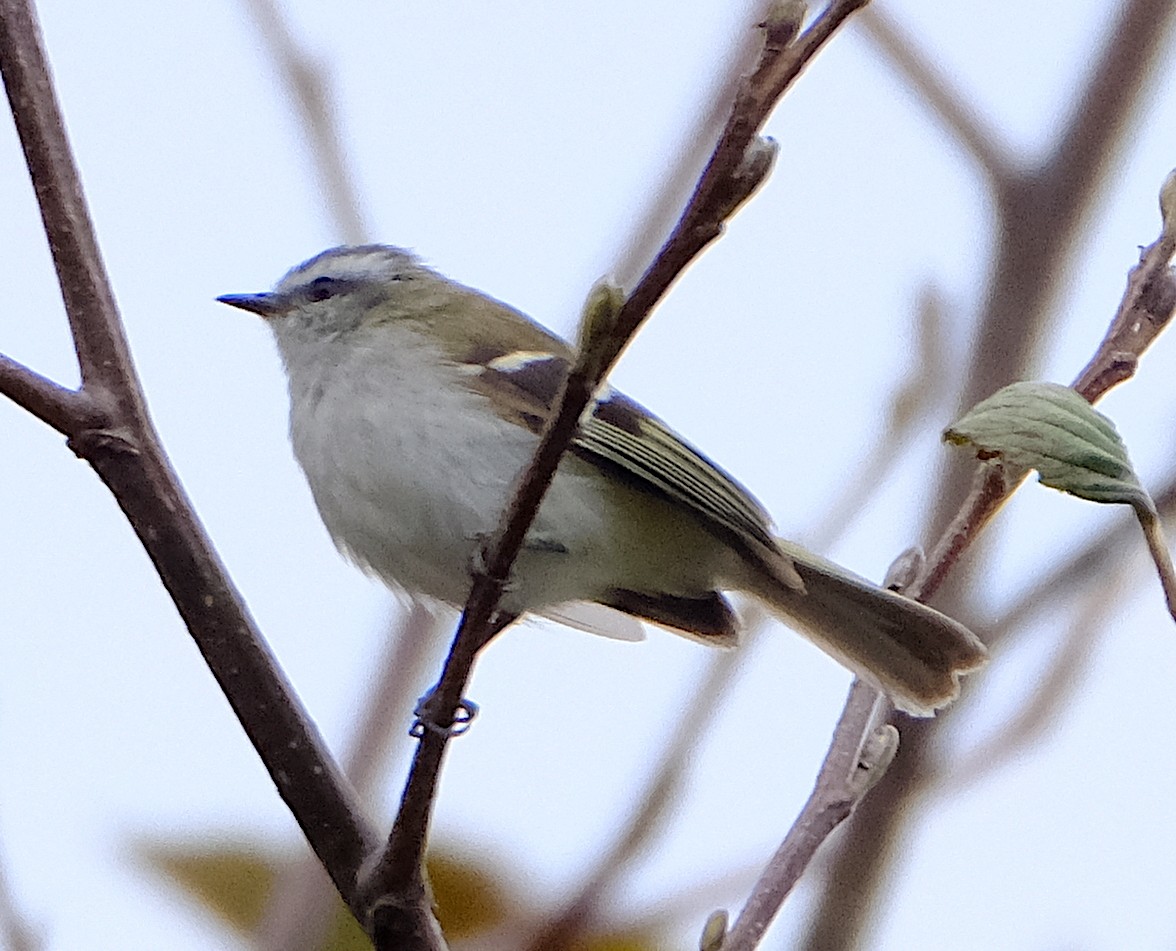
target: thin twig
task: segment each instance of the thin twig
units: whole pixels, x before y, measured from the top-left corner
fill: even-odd
[[[886,421],[878,428],[873,446],[853,467],[853,478],[845,484],[836,500],[826,507],[818,527],[799,536],[806,546],[815,551],[827,551],[834,546],[853,523],[853,517],[864,509],[880,490],[903,456],[894,447],[907,444],[924,415],[945,396],[948,360],[943,331],[943,303],[933,287],[926,287],[915,310],[915,334],[917,348],[912,367],[890,396]]]
[[[4,0],[0,5],[0,70],[50,246],[80,368],[83,387],[92,402],[127,418],[146,418],[146,409],[84,198],[42,45],[39,27],[31,3],[20,0]]]
[[[80,429],[100,425],[103,415],[86,393],[64,387],[40,375],[7,356],[0,354],[0,392],[36,417],[64,435],[71,436]]]
[[[692,745],[711,722],[732,682],[734,656],[724,651],[711,658],[701,684],[686,707],[692,712],[689,726],[676,722],[674,734],[679,739],[650,775],[643,792],[635,797],[637,806],[580,885],[577,893],[554,918],[547,920],[529,945],[532,949],[561,947],[580,933],[597,908],[602,897],[627,870],[633,858],[652,841],[662,825],[653,819],[665,809],[661,804],[674,801],[686,774],[684,767]],[[618,253],[612,272],[623,287],[637,281],[677,220],[710,153],[710,144],[720,136],[743,78],[751,71],[763,45],[762,37],[748,29],[737,34],[716,77],[674,155],[674,167],[663,179],[626,243]],[[750,623],[742,648],[744,658],[762,630],[758,623]],[[775,0],[759,0],[752,15],[760,23],[768,16]]]
[[[1075,619],[1068,627],[1060,644],[1042,674],[1031,678],[1034,688],[1025,703],[988,738],[980,741],[948,768],[938,771],[927,771],[922,780],[925,788],[934,788],[936,795],[947,798],[975,785],[1004,767],[1046,735],[1077,693],[1095,647],[1106,628],[1108,616],[1122,604],[1113,592],[1122,590],[1128,579],[1127,571],[1119,571],[1116,577],[1103,579],[1103,583],[1088,592],[1080,609],[1073,612]]]
[[[867,739],[874,734],[880,695],[873,687],[855,679],[812,793],[792,827],[772,858],[722,945],[723,951],[753,951],[820,846],[840,823],[846,819],[893,758],[897,743],[897,731],[888,726],[882,727],[877,745]]]
[[[355,796],[271,654],[211,546],[169,464],[150,421],[84,200],[31,4],[23,0],[0,0],[0,69],[44,223],[74,339],[87,404],[60,398],[60,410],[78,407],[87,415],[74,420],[57,419],[71,436],[69,446],[90,463],[114,495],[145,548],[196,643],[289,808],[345,899],[354,901],[357,872],[374,838]],[[26,391],[42,397],[47,393],[42,378],[23,373],[10,360],[6,365],[10,396],[23,374]],[[102,409],[96,420],[90,407]]]
[[[1176,308],[1176,278],[1169,264],[1176,251],[1176,221],[1164,228],[1159,238],[1141,251],[1140,262],[1129,272],[1128,285],[1112,323],[1093,357],[1070,386],[1093,404],[1112,388],[1131,378],[1136,371],[1140,357],[1169,323]]]
[[[742,654],[732,651],[725,651],[717,654],[709,664],[700,686],[691,689],[686,716],[674,723],[674,738],[641,794],[635,797],[638,805],[610,846],[598,859],[573,899],[525,945],[528,951],[559,951],[572,947],[596,912],[604,895],[622,876],[660,828],[668,807],[674,802],[706,727],[713,719],[720,700],[733,680]]]
[[[638,807],[573,898],[555,919],[544,924],[543,931],[528,944],[531,950],[564,948],[581,932],[608,888],[623,874],[632,855],[657,831],[648,818],[651,802],[668,799],[684,774],[679,764],[705,725],[699,718],[712,716],[719,699],[733,681],[728,674],[731,657],[720,653],[710,663],[696,702],[690,708],[701,722],[677,725],[675,749],[662,760],[642,795],[637,797]],[[890,448],[909,429],[929,400],[934,401],[940,369],[944,364],[940,301],[928,290],[923,296],[916,313],[920,356],[912,373],[891,399],[890,425],[859,469],[869,476],[849,485],[828,520],[832,526],[813,547],[819,550],[829,547],[881,482],[878,472],[888,458],[897,458]],[[742,647],[744,655],[763,635],[762,625],[753,623]],[[630,930],[641,930],[635,924]]]
[[[605,374],[654,307],[685,267],[722,232],[724,223],[759,186],[770,169],[773,150],[756,136],[779,97],[845,20],[866,0],[836,0],[793,42],[791,31],[782,43],[780,27],[769,31],[759,63],[740,91],[723,134],[678,225],[616,315],[611,334],[597,335],[598,347],[582,349],[563,386],[555,412],[545,428],[534,457],[516,485],[500,527],[486,547],[483,570],[477,574],[444,672],[431,700],[440,723],[452,723],[479,648],[492,636],[496,608],[527,530],[583,412]],[[412,919],[414,902],[425,899],[421,862],[436,784],[448,736],[439,730],[424,730],[389,843],[367,882],[378,948],[393,947],[418,930]]]
[[[1108,26],[1104,48],[1074,106],[1071,122],[1055,142],[1049,160],[1001,183],[995,192],[997,242],[981,315],[974,334],[975,345],[960,403],[965,409],[1027,373],[1031,358],[1044,337],[1043,327],[1066,270],[1065,262],[1075,249],[1083,219],[1093,203],[1115,150],[1123,143],[1130,118],[1137,113],[1149,73],[1154,66],[1176,16],[1176,6],[1165,0],[1126,0],[1115,23]],[[813,912],[804,945],[810,951],[856,946],[873,899],[884,878],[883,869],[902,824],[910,820],[913,811],[904,808],[905,788],[898,782],[884,784],[843,839],[825,891]],[[939,500],[926,521],[932,538],[957,514],[956,501],[965,491],[970,467],[956,463],[932,495]],[[911,783],[926,763],[935,726],[924,724],[906,732],[901,780]]]
[[[298,43],[288,22],[273,0],[243,0],[258,25],[261,36],[297,108],[310,152],[315,162],[325,208],[345,243],[358,245],[369,240],[370,230],[366,222],[353,171],[345,156],[330,85],[318,63]]]
[[[927,53],[919,49],[914,39],[885,8],[871,7],[859,21],[866,34],[889,60],[892,66],[961,146],[976,162],[980,169],[995,187],[1012,176],[1014,165],[1009,149],[1002,143],[995,127],[986,121],[968,98],[956,88],[950,78]]]
[[[731,105],[744,78],[753,67],[762,47],[762,37],[752,30],[740,30],[734,38],[714,83],[697,110],[697,115],[673,152],[673,168],[659,180],[651,199],[640,216],[640,222],[630,233],[616,255],[611,273],[623,288],[634,284],[647,267],[680,217],[683,207],[696,186],[700,174],[711,154],[711,144],[719,138],[730,113]],[[753,22],[761,22],[767,15],[776,0],[758,0],[752,12]]]

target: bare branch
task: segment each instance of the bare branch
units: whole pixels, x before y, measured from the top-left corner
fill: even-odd
[[[386,634],[385,650],[372,667],[375,678],[346,752],[342,757],[343,767],[362,802],[370,803],[395,746],[407,739],[406,720],[423,668],[440,633],[438,619],[418,601],[411,601]],[[257,948],[275,951],[319,951],[334,920],[338,897],[316,856],[310,853],[283,871],[268,900],[266,911],[254,935]]]
[[[697,111],[697,120],[690,125],[687,133],[674,151],[674,168],[659,181],[650,201],[640,216],[640,223],[634,228],[617,254],[612,273],[623,288],[635,284],[661,246],[677,221],[711,153],[712,143],[717,141],[729,116],[732,103],[745,77],[755,65],[763,44],[762,37],[754,31],[744,30],[736,35],[714,82]],[[775,0],[760,0],[755,15],[757,22],[767,16]]]
[[[64,387],[0,353],[0,393],[65,436],[70,436],[81,427],[100,425],[102,413],[85,393]]]
[[[1015,489],[1025,480],[1026,472],[1011,478],[1002,465],[994,462],[977,468],[974,473],[973,485],[967,497],[930,552],[923,570],[908,589],[907,593],[916,600],[927,601],[932,597],[964,554]]]
[[[691,689],[686,717],[674,723],[674,738],[641,794],[635,797],[638,805],[610,846],[600,857],[573,899],[526,944],[527,951],[559,951],[573,947],[595,915],[603,896],[628,870],[631,864],[659,831],[668,807],[673,804],[682,785],[693,754],[707,725],[713,720],[714,713],[732,681],[742,655],[732,651],[717,652],[711,660],[701,685]]]
[[[927,54],[918,48],[913,37],[883,8],[873,7],[866,11],[860,21],[861,26],[883,54],[887,56],[895,70],[909,85],[958,143],[975,161],[994,187],[1013,176],[1013,159],[997,132],[978,112],[965,94],[955,87],[950,79]]]
[[[937,794],[944,797],[956,794],[982,781],[1005,766],[1045,736],[1077,693],[1090,658],[1101,634],[1105,631],[1108,616],[1121,605],[1121,600],[1111,595],[1111,591],[1123,589],[1127,578],[1121,570],[1115,579],[1105,579],[1103,584],[1087,593],[1081,610],[1074,612],[1075,622],[1070,626],[1043,674],[1033,678],[1034,687],[1026,702],[993,735],[977,744],[949,769],[926,771],[922,780],[926,788],[934,787]]]
[[[346,244],[361,244],[368,240],[370,232],[359,197],[354,174],[344,154],[330,86],[321,68],[298,43],[287,21],[273,0],[243,0],[256,21],[263,40],[296,106],[311,154],[315,160],[326,212],[333,217],[336,229]]]
[[[87,403],[85,417],[66,421],[72,450],[90,463],[113,494],[140,539],[201,652],[289,808],[345,899],[354,902],[357,873],[374,839],[352,789],[338,769],[307,713],[301,707],[213,550],[165,456],[148,417],[113,296],[102,263],[53,88],[33,11],[27,0],[0,0],[0,69],[39,204],[74,337]],[[49,394],[25,375],[22,385]],[[89,412],[94,404],[102,408],[101,420]],[[69,403],[55,394],[59,410]]]
[[[692,745],[711,722],[733,680],[735,654],[724,652],[712,657],[701,686],[694,693],[689,723],[676,725],[674,735],[678,738],[648,779],[644,793],[636,796],[637,808],[596,863],[596,869],[588,873],[576,896],[529,941],[531,949],[562,947],[581,933],[596,912],[603,895],[619,880],[636,857],[659,832],[664,806],[674,800],[683,781]],[[623,286],[636,282],[671,230],[695,186],[712,148],[709,144],[719,138],[739,88],[760,54],[764,38],[750,29],[737,35],[711,88],[698,109],[697,118],[674,153],[674,168],[661,180],[653,198],[619,252],[612,272]],[[774,0],[761,0],[755,15],[757,22],[768,16]],[[761,630],[755,624],[743,648],[744,654]],[[635,925],[623,930],[643,930]]]
[[[1096,353],[1070,386],[1093,403],[1112,388],[1133,376],[1143,353],[1166,327],[1176,309],[1176,275],[1168,264],[1176,251],[1176,223],[1165,227],[1158,239],[1142,251],[1139,263],[1129,272],[1128,285],[1115,316]]]
[[[814,790],[788,834],[772,858],[721,947],[725,951],[753,951],[820,846],[838,825],[850,815],[857,803],[885,771],[897,747],[897,731],[887,725],[875,730],[880,714],[884,718],[889,709],[876,689],[855,679],[834,733],[831,746],[819,773]]]
[[[84,198],[44,54],[39,27],[30,4],[21,0],[0,1],[0,70],[50,246],[79,361],[83,387],[94,402],[105,404],[112,400],[119,413],[146,419],[146,410]]]
[[[548,422],[534,456],[513,491],[499,530],[485,547],[484,570],[478,571],[445,668],[430,703],[438,725],[452,724],[478,651],[508,620],[495,614],[515,557],[581,415],[604,375],[682,270],[722,231],[725,222],[762,182],[770,168],[773,149],[757,138],[757,132],[779,98],[840,25],[867,0],[834,0],[794,42],[780,43],[769,30],[760,60],[738,94],[724,132],[679,223],[615,317],[610,333],[594,335],[597,346],[582,349],[562,388],[556,411]],[[448,735],[441,730],[424,730],[388,845],[365,885],[373,911],[378,948],[402,947],[421,933],[415,902],[423,900],[422,857],[437,779]]]

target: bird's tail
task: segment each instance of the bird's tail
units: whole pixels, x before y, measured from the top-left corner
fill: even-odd
[[[888,694],[898,709],[916,716],[930,716],[959,696],[959,677],[984,665],[988,657],[985,647],[969,629],[936,610],[878,586],[781,539],[780,548],[791,561],[804,584],[803,592],[771,578],[752,592],[789,625],[804,634],[847,667]]]

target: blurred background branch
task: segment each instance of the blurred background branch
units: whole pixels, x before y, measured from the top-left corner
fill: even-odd
[[[971,356],[960,390],[959,405],[964,410],[1008,383],[1029,376],[1049,335],[1044,332],[1055,313],[1055,301],[1086,221],[1104,187],[1105,176],[1139,112],[1156,59],[1168,47],[1176,6],[1161,0],[1125,0],[1116,21],[1107,25],[1101,52],[1094,59],[1084,86],[1076,92],[1070,116],[1041,163],[1016,163],[1017,173],[993,179],[997,242],[975,324]],[[841,838],[813,911],[803,946],[811,951],[858,948],[885,896],[881,887],[919,811],[908,806],[929,768],[935,737],[958,713],[931,721],[907,721],[900,727],[904,748],[886,778],[861,805]],[[887,39],[880,49],[891,57],[896,70],[923,93],[923,103],[950,128],[958,116],[974,110],[943,109],[959,97],[953,92],[927,93],[936,73],[892,21],[883,31]],[[938,500],[925,529],[930,535],[949,520],[964,493],[973,465],[956,461],[930,496]],[[973,592],[965,582],[981,569],[975,553],[940,596],[936,606],[966,621],[978,615]]]
[[[1078,250],[1100,224],[1094,212],[1111,181],[1107,169],[1118,171],[1154,82],[1155,67],[1170,44],[1172,12],[1169,5],[1128,0],[1104,18],[1102,51],[1090,58],[1088,81],[1078,84],[1068,118],[1039,159],[1015,145],[1001,105],[981,107],[969,95],[952,60],[952,48],[935,47],[934,16],[918,20],[913,6],[878,1],[859,18],[864,29],[856,35],[866,38],[970,164],[991,199],[996,243],[975,303],[969,306],[942,276],[915,278],[915,285],[928,288],[912,310],[910,373],[875,397],[884,420],[868,443],[863,441],[858,464],[841,466],[834,477],[821,476],[835,501],[804,538],[821,551],[850,536],[861,515],[885,497],[885,484],[908,459],[906,447],[946,424],[952,413],[943,407],[957,399],[964,405],[1015,377],[1029,375],[1057,338],[1054,328],[1060,302],[1067,300]],[[1109,582],[1122,576],[1127,558],[1136,566],[1141,548],[1137,527],[1118,521],[1086,538],[1052,562],[1034,567],[1040,578],[1018,577],[1013,594],[994,594],[988,582],[1002,567],[989,561],[988,545],[978,547],[961,567],[976,574],[946,588],[938,604],[972,622],[999,651],[990,681],[1023,660],[1014,650],[1031,625],[1048,613],[1055,618],[1048,627],[1039,627],[1036,636],[1056,645],[1027,678],[1041,671],[1042,690],[1025,689],[996,718],[992,714],[992,691],[978,681],[969,683],[956,709],[934,724],[903,722],[903,748],[890,774],[806,876],[804,894],[811,912],[809,948],[858,947],[874,933],[895,893],[896,857],[902,854],[913,830],[933,808],[986,780],[1034,748],[1075,703],[1077,687],[1085,682],[1104,622],[1130,590],[1143,589],[1155,597],[1153,578],[1143,569],[1128,573],[1127,584],[1111,593]],[[515,248],[527,257],[523,269],[531,281],[554,266],[510,228],[513,221],[528,222],[527,208],[538,208],[542,237],[536,247],[552,246],[558,257],[573,258],[568,249],[591,242],[590,223],[567,192],[577,190],[591,167],[629,146],[600,145],[610,140],[599,130],[591,148],[582,148],[560,182],[559,204],[544,205],[542,196],[504,211],[494,205],[498,186],[483,189],[475,200],[458,189],[448,164],[457,154],[463,167],[487,166],[487,175],[508,175],[494,164],[493,148],[478,152],[479,136],[500,142],[456,114],[461,94],[450,94],[455,116],[450,120],[447,108],[429,104],[428,109],[446,113],[445,134],[433,141],[414,131],[413,100],[427,98],[429,88],[390,84],[377,71],[383,62],[367,61],[359,73],[341,52],[358,40],[346,32],[343,13],[327,24],[303,9],[301,30],[283,19],[285,9],[265,0],[244,4],[260,29],[267,55],[275,64],[313,164],[315,186],[304,191],[327,208],[333,241],[367,241],[371,232],[365,218],[380,220],[379,202],[396,195],[396,215],[412,207],[415,192],[428,191],[421,221],[397,217],[392,228],[381,227],[378,236],[392,240],[420,240],[431,251],[439,246],[437,237],[428,238],[429,223],[461,237],[468,230],[472,242],[490,267],[502,247]],[[666,715],[644,716],[643,728],[667,741],[670,748],[644,758],[624,775],[632,778],[631,801],[611,811],[616,828],[597,836],[583,853],[593,860],[578,860],[564,885],[525,883],[482,931],[471,930],[458,942],[462,948],[517,948],[529,939],[536,949],[550,936],[554,947],[594,947],[608,935],[630,934],[629,947],[657,947],[655,936],[682,927],[694,935],[707,910],[745,889],[752,874],[740,851],[712,857],[713,875],[684,871],[684,881],[667,884],[659,847],[687,835],[705,843],[707,834],[723,836],[730,813],[749,812],[742,800],[726,800],[709,814],[706,828],[683,831],[681,821],[698,792],[692,788],[723,772],[699,764],[710,746],[724,743],[718,721],[738,701],[730,658],[718,656],[699,675],[700,692],[687,691],[684,703],[669,698]],[[632,285],[672,226],[708,154],[757,38],[745,31],[736,34],[696,117],[656,168],[656,185],[640,192],[633,204],[647,203],[648,209],[619,241],[614,270],[626,287]],[[346,758],[358,786],[371,785],[366,800],[377,817],[389,808],[374,776],[386,777],[395,752],[382,749],[377,737],[402,741],[402,704],[413,688],[382,677],[404,661],[386,637],[380,649],[364,666],[376,679],[364,689],[370,700],[353,701],[358,692],[351,684],[343,745],[352,751]],[[284,873],[270,895],[267,920],[261,927],[263,947],[307,949],[326,946],[318,928],[332,893],[311,861]],[[370,123],[373,114],[391,131],[386,142],[354,148],[355,155],[375,155],[391,186],[363,201],[341,140],[357,141],[361,121]],[[798,194],[810,184],[779,176],[771,191],[788,199],[769,226],[778,237],[798,231],[807,243],[820,244],[824,239],[815,224],[792,215]],[[908,495],[924,510],[928,499],[938,499],[941,505],[922,533],[931,539],[963,496],[969,467],[960,464],[944,490],[933,484],[921,492],[909,487]],[[790,326],[790,345],[812,354],[815,344],[804,333],[823,334],[821,309],[804,311],[816,321],[796,320],[790,296],[772,301],[769,319]],[[487,96],[476,105],[496,115],[515,91],[482,63],[468,66],[470,94]],[[298,197],[269,180],[270,172],[281,170],[280,151],[297,151],[298,145],[274,141],[272,130],[261,136],[265,149],[274,149],[266,171],[248,184],[254,193],[278,192],[286,205],[299,205]],[[542,112],[544,137],[528,143],[536,166],[511,155],[503,158],[536,178],[543,163],[559,164],[549,156],[552,104]],[[397,151],[396,160],[418,153],[450,175],[443,186],[425,185],[395,164],[389,149]],[[298,231],[298,242],[318,240],[303,223],[270,225],[267,215],[266,242],[273,242],[272,258],[283,266],[298,257],[283,246],[282,229]],[[734,288],[727,286],[722,300],[708,302],[709,317],[753,322],[757,315],[734,298]],[[81,411],[69,402],[71,391],[46,391],[27,400],[40,399],[49,422]],[[518,860],[508,839],[495,853],[493,885],[499,886],[528,860]],[[452,34],[417,38],[448,71],[464,75],[465,62],[445,60]],[[383,45],[378,55],[395,61],[395,39],[376,13],[361,12],[368,18],[356,32],[381,32]],[[214,276],[219,282],[239,249],[224,235],[223,207],[213,227],[223,257]],[[580,77],[597,79],[625,66],[613,60],[615,41]],[[661,898],[651,899],[634,884],[649,867],[661,868]],[[372,89],[393,106],[365,116],[357,93]],[[765,639],[757,637],[742,656],[744,674],[765,655]],[[472,221],[482,200],[494,214],[490,241]],[[463,839],[474,828],[481,814],[476,811],[447,822]],[[790,808],[752,817],[763,824],[779,827],[788,822]],[[773,286],[770,266],[746,280],[749,265],[741,268],[739,281]],[[683,291],[716,281],[701,268],[681,282]],[[235,220],[247,243],[254,240],[248,224],[259,216],[243,208]],[[533,745],[517,724],[503,745],[506,750]],[[1172,510],[1176,482],[1165,476],[1167,487],[1156,496],[1162,509]],[[568,57],[583,38],[568,36],[547,43]],[[805,126],[792,138],[772,130],[783,143],[783,155],[800,148]],[[789,444],[789,420],[772,430],[791,452],[808,448]],[[847,68],[850,60],[822,59],[829,75]],[[341,114],[357,118],[352,136],[345,136],[338,122]],[[519,674],[512,689],[529,695],[536,685]],[[560,231],[559,217],[579,215],[570,236]],[[795,258],[770,262],[791,273],[803,267]],[[6,376],[28,387],[30,378],[20,365]],[[322,55],[295,39],[302,32],[314,37]],[[843,219],[837,222],[839,236],[863,226]],[[455,906],[447,884],[438,896],[442,908]],[[971,335],[972,347],[962,358],[956,339]],[[831,50],[841,56],[854,43],[848,35]],[[454,187],[456,212],[445,205],[444,189]],[[699,350],[708,349],[713,339],[699,334],[692,344]],[[457,866],[459,875],[476,882],[472,864]],[[772,379],[773,399],[787,398],[774,392],[792,381]],[[777,757],[783,745],[774,737],[764,745]],[[569,795],[568,824],[581,821]],[[244,147],[247,134],[238,130],[227,139]],[[528,93],[541,91],[533,73],[527,74]],[[199,239],[198,229],[188,228],[182,246]],[[149,177],[137,176],[136,184],[150,195]],[[631,656],[613,660],[620,677]],[[1042,56],[1054,55],[1046,37],[1041,37]],[[169,261],[176,275],[192,268],[187,260],[182,266]],[[513,137],[526,140],[526,127],[509,129]],[[840,195],[835,188],[826,196],[835,210]],[[462,24],[473,32],[487,29],[484,22]],[[1013,17],[1003,27],[1013,33],[1022,27]],[[834,121],[844,121],[833,106],[824,108]],[[780,472],[781,481],[798,480],[794,471]],[[762,210],[754,205],[738,229]],[[795,98],[797,115],[803,115],[804,97]],[[198,290],[205,298],[225,289],[215,284],[215,291]],[[100,168],[92,172],[95,185],[104,178]],[[987,725],[978,737],[973,734],[980,719]],[[766,5],[756,4],[753,15],[761,18]],[[462,749],[462,757],[476,758],[476,751]],[[177,287],[175,299],[193,294]],[[635,725],[623,724],[624,733],[636,732]],[[825,370],[831,378],[840,367],[828,366]],[[707,745],[704,738],[713,733],[719,739]],[[257,115],[249,114],[250,125],[259,126]],[[675,330],[686,338],[698,330]],[[549,701],[563,710],[563,697]],[[786,929],[798,915],[785,915]],[[349,108],[341,113],[336,104],[345,102]],[[561,272],[564,284],[576,280]],[[708,255],[708,269],[719,255]],[[782,703],[776,696],[760,702]],[[167,295],[154,295],[152,306]],[[79,98],[77,115],[85,115]],[[501,41],[487,37],[486,46]],[[890,332],[901,336],[900,324]],[[41,367],[41,360],[24,360]]]

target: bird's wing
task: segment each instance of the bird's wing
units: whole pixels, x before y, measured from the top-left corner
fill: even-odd
[[[746,552],[777,551],[768,516],[747,490],[640,405],[608,387],[596,398],[590,414],[586,414],[569,449],[577,456],[625,479],[631,485],[684,506],[699,516],[706,527]],[[469,385],[494,396],[497,406],[508,408],[518,423],[537,433],[541,431],[551,412],[571,362],[565,344],[533,325],[541,334],[534,343],[547,345],[540,349],[471,355]]]

